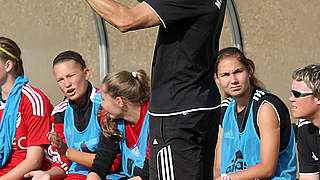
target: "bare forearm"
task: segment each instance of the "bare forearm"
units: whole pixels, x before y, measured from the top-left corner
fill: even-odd
[[[253,179],[257,178],[258,179],[268,179],[274,176],[274,168],[271,167],[266,165],[261,164],[257,164],[253,166],[238,172],[230,174],[228,175],[234,180],[240,180]]]
[[[22,179],[24,175],[25,174],[30,171],[38,169],[41,167],[41,161],[34,160],[28,159],[26,159],[24,160],[9,172],[0,178],[1,180],[10,179],[14,180],[17,179]]]
[[[65,176],[65,172],[59,167],[54,166],[49,170],[45,171],[39,170],[32,171],[24,175],[24,178],[36,180],[36,179],[47,180],[59,180],[64,178]]]
[[[111,0],[87,0],[87,1],[92,8],[105,20],[117,28],[121,31],[122,31],[121,28],[125,22],[124,21],[131,17],[128,12],[129,12],[129,8],[115,1]]]
[[[122,32],[149,27],[155,26],[160,24],[160,20],[151,8],[145,3],[140,3],[134,7],[130,8],[119,3],[113,0],[86,0],[92,8],[105,20],[118,29]]]
[[[56,180],[61,179],[65,177],[65,173],[61,168],[57,167],[52,167],[50,170],[46,171],[50,176],[50,179],[52,180]]]
[[[72,148],[68,148],[68,150],[66,152],[66,157],[70,160],[78,163],[84,166],[91,168],[92,165],[95,157],[95,153],[88,153],[79,151]]]

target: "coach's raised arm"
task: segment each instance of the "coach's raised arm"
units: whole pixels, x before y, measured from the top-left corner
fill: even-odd
[[[149,27],[155,26],[160,24],[160,20],[156,14],[148,4],[142,2],[131,8],[112,0],[86,0],[89,4],[102,18],[111,24],[122,32]]]

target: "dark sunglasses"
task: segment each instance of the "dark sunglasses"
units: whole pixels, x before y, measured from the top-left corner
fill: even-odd
[[[296,98],[302,97],[313,94],[313,92],[311,91],[305,91],[291,90],[292,97],[293,96]]]

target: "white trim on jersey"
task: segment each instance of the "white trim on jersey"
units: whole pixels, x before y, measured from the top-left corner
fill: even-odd
[[[165,23],[158,13],[147,3],[145,1],[141,2],[144,3],[150,7],[151,9],[157,16],[161,22],[164,28],[166,28],[166,24]]]
[[[217,105],[219,106],[205,108],[201,108],[191,109],[183,111],[178,112],[170,113],[165,114],[153,113],[148,110],[148,113],[153,116],[165,117],[179,115],[188,115],[186,114],[198,111],[212,110],[216,109],[220,107],[220,105]]]
[[[33,115],[42,116],[44,116],[44,105],[43,100],[40,94],[33,89],[30,85],[26,84],[22,89],[22,93],[26,95],[31,103],[32,105]]]
[[[232,98],[230,97],[227,98],[221,101],[221,107],[228,107],[232,100]]]
[[[311,123],[309,120],[303,119],[299,119],[298,128]]]
[[[266,100],[264,100],[260,105],[257,112],[257,125],[259,128],[259,117],[260,109],[261,109],[263,104],[266,103],[270,104],[272,106],[276,113],[278,120],[280,126],[280,118],[279,114],[277,110],[273,104]]]
[[[276,112],[279,123],[280,123],[280,118],[279,114],[277,110],[273,104],[267,100],[264,100],[260,105],[257,112],[257,125],[259,128],[259,117],[260,109],[261,109],[263,104],[267,102],[267,103],[271,105],[275,111]],[[253,98],[255,101],[259,101],[261,97],[265,95],[266,94],[265,92],[260,90],[256,90],[256,91],[253,96]]]
[[[94,101],[95,97],[97,93],[97,92],[96,88],[92,87],[92,90],[90,95],[90,99],[93,103]]]
[[[68,168],[69,168],[67,164],[62,161],[61,156],[58,152],[53,150],[52,147],[52,145],[49,146],[47,151],[48,155],[52,157],[52,160],[51,158],[49,159],[50,161],[55,163],[60,164],[60,166],[67,174]]]
[[[169,144],[169,146],[162,148],[159,152],[158,150],[157,157],[157,162],[158,178],[162,180],[173,180],[175,179],[174,174],[173,163],[172,158],[171,147]]]
[[[65,100],[63,101],[54,107],[53,112],[52,110],[51,116],[59,112],[62,112],[67,108],[68,100]]]
[[[41,112],[40,113],[42,117],[44,114],[44,103],[42,98],[40,94],[33,89],[29,84],[27,84],[24,86],[28,88],[25,88],[29,91],[33,92],[35,96],[37,96],[40,102],[39,102],[41,107],[40,110]]]
[[[1,101],[0,102],[0,110],[4,109],[6,104],[7,103],[5,103]]]
[[[257,101],[259,101],[260,98],[264,95],[265,95],[265,92],[264,91],[256,90],[256,91],[253,96],[253,99]]]

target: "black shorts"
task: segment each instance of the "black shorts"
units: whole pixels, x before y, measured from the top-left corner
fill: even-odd
[[[150,138],[149,142],[150,146],[150,157],[149,161],[150,179],[151,180],[197,180],[213,179],[213,170],[215,146],[217,139],[220,110],[218,107],[217,109],[208,111],[200,111],[189,113],[185,115],[178,115],[166,117],[160,117],[150,116]]]

